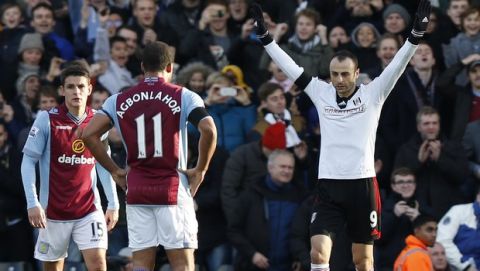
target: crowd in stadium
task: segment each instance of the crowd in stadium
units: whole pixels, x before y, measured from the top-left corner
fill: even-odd
[[[20,170],[22,151],[36,116],[41,110],[48,110],[62,103],[58,90],[61,71],[69,61],[81,59],[88,65],[94,90],[90,98],[90,106],[98,110],[109,96],[125,90],[143,80],[141,65],[143,47],[151,41],[162,41],[168,44],[175,61],[174,82],[195,92],[203,98],[207,110],[214,120],[218,134],[217,147],[205,179],[194,199],[199,228],[199,247],[195,255],[200,270],[310,270],[310,238],[308,230],[312,203],[318,174],[318,161],[322,137],[317,110],[305,93],[294,84],[269,57],[256,35],[254,22],[249,15],[249,5],[254,2],[262,6],[265,22],[272,37],[289,56],[309,74],[328,81],[330,60],[336,51],[349,50],[358,57],[360,73],[357,84],[367,84],[376,78],[391,61],[409,35],[418,0],[70,0],[3,0],[0,9],[0,263],[23,261],[33,270],[42,270],[32,256],[37,233],[29,224]],[[480,270],[480,40],[480,0],[431,0],[432,10],[427,30],[408,66],[384,104],[378,127],[375,148],[375,167],[382,197],[381,228],[382,236],[375,244],[375,270],[391,270],[407,241],[422,240],[420,230],[425,225],[435,224],[432,241],[419,244],[427,248],[434,270]],[[118,224],[109,234],[109,270],[128,270],[129,251],[124,202]],[[344,228],[337,230],[330,265],[331,270],[353,270],[350,240]],[[125,151],[118,133],[113,131],[108,134],[112,157],[121,167],[125,166]],[[189,165],[193,167],[197,158],[198,130],[189,126]],[[82,260],[76,245],[71,245],[66,262],[80,269]],[[273,167],[270,162],[284,157],[290,165],[288,169]],[[166,257],[157,257],[159,271],[166,262]],[[123,189],[117,189],[121,203],[126,198]],[[271,180],[276,178],[286,178],[281,185]]]

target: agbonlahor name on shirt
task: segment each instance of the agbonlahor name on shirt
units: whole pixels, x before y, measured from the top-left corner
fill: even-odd
[[[131,97],[127,98],[125,101],[120,104],[120,110],[116,112],[119,117],[123,118],[124,113],[134,104],[138,102],[152,100],[159,100],[166,104],[174,114],[181,112],[181,109],[177,101],[167,94],[163,95],[161,91],[155,94],[153,91],[147,91],[141,92],[135,94]]]

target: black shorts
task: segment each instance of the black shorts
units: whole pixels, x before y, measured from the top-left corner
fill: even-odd
[[[349,180],[338,180],[322,179],[318,181],[317,188],[317,194],[313,206],[310,228],[310,235],[325,235],[330,236],[333,240],[336,232],[342,231],[346,227],[347,232],[353,243],[372,244],[374,240],[380,238],[381,204],[377,181],[375,177],[369,178]]]

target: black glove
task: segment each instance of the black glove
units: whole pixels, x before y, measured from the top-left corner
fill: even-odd
[[[257,38],[261,41],[263,45],[265,45],[269,44],[272,40],[272,39],[265,24],[263,16],[263,12],[260,6],[256,3],[252,3],[251,5],[250,12],[250,17],[254,20],[256,25],[255,29]]]
[[[414,44],[418,44],[419,40],[423,37],[426,31],[428,25],[431,9],[430,0],[421,0],[418,7],[416,12],[415,17],[413,24],[413,28],[408,38],[410,42]]]

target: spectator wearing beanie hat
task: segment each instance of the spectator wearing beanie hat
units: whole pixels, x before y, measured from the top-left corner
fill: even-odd
[[[391,4],[386,7],[383,13],[384,27],[386,32],[397,35],[401,38],[402,44],[405,39],[406,35],[408,31],[407,27],[409,26],[411,18],[408,12],[404,7],[399,4]]]
[[[28,73],[33,73],[40,74],[40,63],[44,52],[44,48],[41,35],[37,33],[27,33],[22,37],[18,51],[19,58],[20,60],[17,71],[18,71],[18,78],[19,78]]]

